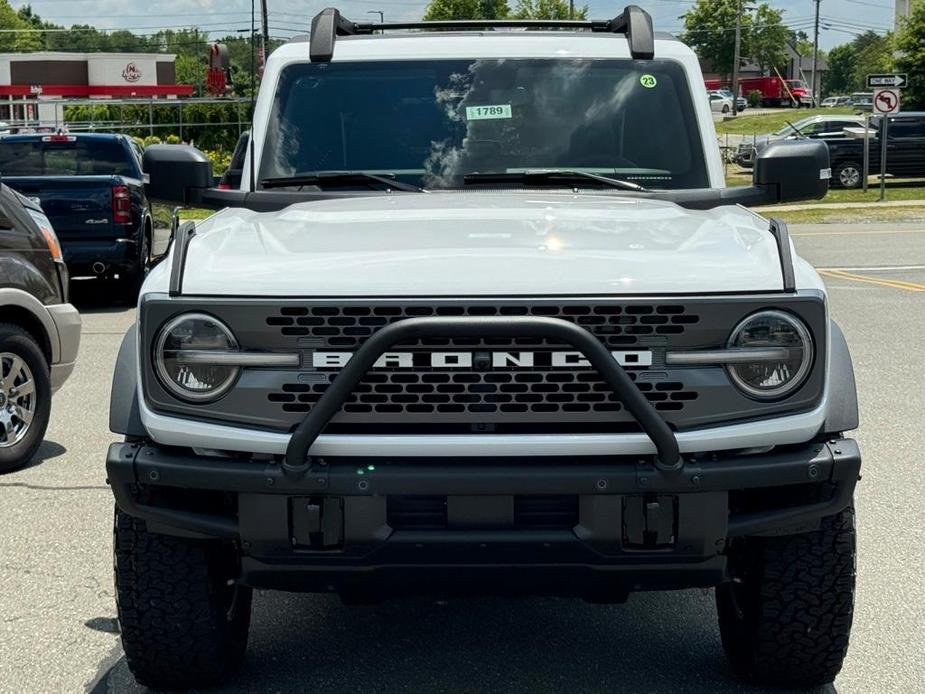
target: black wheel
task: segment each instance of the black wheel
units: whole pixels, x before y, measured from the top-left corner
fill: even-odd
[[[213,685],[227,678],[241,665],[246,647],[250,618],[252,590],[234,583],[236,557],[231,547],[217,542],[192,540],[149,533],[143,522],[116,509],[114,532],[114,568],[117,606],[122,642],[128,666],[139,683],[157,689],[181,689]]]
[[[125,298],[133,304],[137,298],[139,291],[151,268],[151,238],[150,233],[146,230],[142,237],[141,243],[136,261],[135,267],[127,273],[124,279],[125,293]]]
[[[729,565],[735,581],[717,586],[716,595],[720,629],[724,650],[737,673],[748,680],[767,685],[809,688],[832,682],[840,670],[847,650],[852,620],[855,582],[855,532],[853,507],[823,520],[819,530],[798,535],[770,538],[748,538],[732,548]]]
[[[31,459],[43,440],[50,416],[51,390],[48,365],[42,351],[31,334],[14,324],[0,324],[0,473],[8,472],[23,466]]]
[[[863,177],[863,170],[860,164],[848,161],[838,165],[835,170],[834,181],[841,187],[849,189],[857,188],[861,186]]]
[[[730,110],[729,106],[727,105],[723,105],[722,109],[722,113],[724,114],[728,114]]]

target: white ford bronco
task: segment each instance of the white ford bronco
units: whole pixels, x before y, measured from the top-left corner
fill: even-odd
[[[125,438],[109,448],[106,471],[116,499],[115,574],[123,644],[129,666],[139,682],[166,689],[208,684],[228,675],[244,658],[253,588],[337,593],[347,602],[369,602],[397,595],[546,594],[618,603],[631,591],[715,587],[722,642],[736,672],[759,683],[807,686],[831,681],[843,665],[852,617],[855,563],[853,495],[860,468],[859,447],[843,433],[857,427],[855,383],[845,339],[828,314],[825,287],[810,265],[796,255],[784,224],[755,215],[742,205],[822,197],[828,186],[827,146],[809,141],[772,143],[755,158],[753,186],[727,189],[700,70],[693,52],[671,36],[653,33],[650,16],[632,5],[613,20],[363,24],[328,8],[315,17],[311,38],[289,42],[268,58],[239,190],[216,189],[208,159],[189,146],[151,146],[144,157],[151,198],[222,209],[207,220],[176,227],[169,257],[149,274],[139,298],[137,324],[123,340],[112,391],[111,428]]]

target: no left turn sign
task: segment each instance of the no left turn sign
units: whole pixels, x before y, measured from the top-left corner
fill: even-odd
[[[874,113],[884,115],[897,113],[900,109],[900,93],[898,89],[892,88],[890,89],[879,89],[874,92],[873,101],[873,109]]]

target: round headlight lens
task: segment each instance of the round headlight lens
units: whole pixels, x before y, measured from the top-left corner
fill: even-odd
[[[157,374],[163,385],[173,394],[181,399],[198,402],[216,399],[231,387],[239,371],[239,367],[208,362],[208,351],[238,351],[238,344],[229,328],[213,317],[205,314],[188,313],[174,318],[162,328],[155,343],[154,360]]]
[[[728,365],[727,369],[734,383],[749,396],[760,399],[774,399],[781,398],[792,392],[802,384],[811,366],[813,355],[813,344],[808,330],[798,318],[781,311],[762,311],[748,317],[735,328],[727,344],[731,348],[785,348],[787,356],[778,360],[763,360]]]

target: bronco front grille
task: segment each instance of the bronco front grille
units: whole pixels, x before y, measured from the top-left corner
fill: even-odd
[[[403,371],[377,371],[368,373],[342,409],[346,414],[419,414],[466,415],[505,414],[616,413],[624,409],[613,393],[594,371],[550,371],[533,370],[521,372],[430,371],[422,373]],[[685,403],[698,399],[698,392],[677,381],[640,381],[636,370],[627,372],[658,411],[681,411]],[[284,384],[282,390],[267,394],[269,402],[280,405],[285,412],[307,413],[330,385],[334,375],[322,374],[320,382]]]
[[[340,367],[315,365],[319,352],[348,357],[379,329],[404,318],[431,317],[533,316],[562,318],[586,328],[614,353],[645,355],[641,363],[623,362],[631,379],[673,429],[685,430],[813,407],[822,391],[824,369],[817,365],[799,394],[778,403],[751,400],[734,387],[721,365],[677,366],[666,364],[667,352],[723,348],[733,327],[752,312],[771,306],[799,314],[812,329],[818,355],[825,355],[825,306],[819,297],[677,297],[657,299],[616,297],[392,298],[197,298],[145,300],[143,321],[145,396],[153,409],[211,421],[289,432],[300,423],[336,377]],[[413,356],[412,365],[372,367],[327,428],[326,433],[539,433],[638,432],[639,425],[594,370],[579,363],[555,366],[550,355],[574,349],[554,341],[530,338],[499,339],[427,338],[396,345],[390,349]],[[196,310],[213,314],[228,325],[245,351],[299,353],[299,367],[243,369],[233,389],[217,401],[203,404],[179,402],[160,386],[149,357],[159,327],[179,313]],[[455,367],[432,360],[441,351],[471,354],[471,362]],[[496,364],[491,356],[500,352],[535,355],[530,364]]]
[[[266,325],[279,331],[282,336],[308,339],[321,347],[340,348],[355,348],[378,329],[396,321],[412,317],[449,316],[536,316],[562,318],[587,328],[608,346],[615,348],[638,344],[642,338],[676,336],[684,333],[686,327],[698,323],[701,317],[681,304],[606,304],[602,305],[519,303],[481,304],[457,304],[438,306],[414,305],[284,306],[266,318]],[[487,340],[456,338],[452,340],[430,338],[407,343],[425,348],[456,347],[521,347],[546,345],[545,340],[520,338]]]

